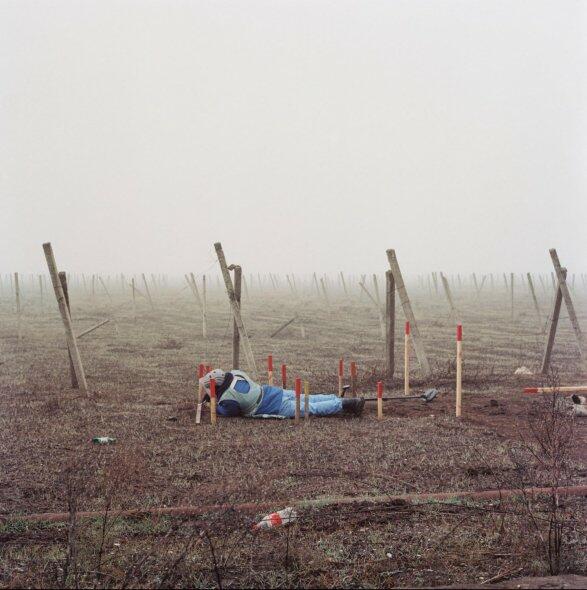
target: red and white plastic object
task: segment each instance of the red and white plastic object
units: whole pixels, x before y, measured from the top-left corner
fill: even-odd
[[[292,507],[288,507],[280,511],[272,513],[264,517],[261,521],[254,525],[254,530],[259,530],[268,529],[290,524],[295,521],[298,517],[296,510]]]

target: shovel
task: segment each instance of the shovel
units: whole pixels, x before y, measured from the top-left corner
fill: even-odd
[[[432,401],[438,394],[438,390],[434,388],[431,388],[426,390],[423,394],[411,396],[404,396],[382,397],[383,401],[397,400],[401,400],[420,399],[427,403]],[[368,397],[363,399],[366,401],[376,401],[378,397]]]

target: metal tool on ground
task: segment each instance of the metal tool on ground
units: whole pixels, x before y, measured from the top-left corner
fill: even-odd
[[[420,399],[427,403],[432,401],[438,394],[438,390],[434,388],[430,388],[423,393],[419,395],[407,396],[404,395],[400,396],[388,396],[380,398],[384,401],[401,400],[399,401],[415,399]],[[366,401],[377,401],[378,397],[367,397],[362,399]]]

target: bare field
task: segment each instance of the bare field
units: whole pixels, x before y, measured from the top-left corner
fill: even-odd
[[[462,420],[454,419],[454,326],[442,295],[411,287],[413,306],[435,374],[430,380],[420,379],[415,356],[412,360],[414,391],[435,385],[441,393],[430,405],[416,400],[386,403],[384,421],[377,422],[373,403],[362,418],[312,419],[298,427],[287,421],[224,419],[214,430],[205,411],[200,426],[195,425],[196,368],[199,362],[230,369],[232,321],[225,295],[217,288],[209,294],[208,339],[202,339],[200,311],[188,290],[172,286],[153,291],[155,310],[139,299],[135,322],[129,293],[90,296],[79,287],[71,292],[73,319],[78,333],[108,317],[111,322],[79,340],[91,394],[89,401],[70,388],[63,328],[53,300],[42,307],[37,294],[26,292],[20,343],[12,301],[0,299],[0,390],[2,397],[0,420],[0,513],[2,517],[0,583],[5,586],[260,586],[383,587],[483,582],[491,578],[548,574],[538,532],[528,530],[528,518],[517,503],[427,502],[362,503],[305,510],[294,526],[253,535],[249,526],[269,510],[243,512],[226,508],[191,518],[116,518],[118,510],[150,507],[267,504],[278,510],[294,501],[324,498],[493,489],[520,484],[551,485],[547,474],[537,470],[520,475],[511,451],[533,440],[527,418],[537,415],[533,400],[520,392],[525,385],[542,383],[539,377],[514,377],[514,370],[523,364],[534,371],[542,358],[543,336],[525,287],[516,296],[514,321],[510,319],[509,296],[502,286],[476,296],[469,288],[455,292],[464,327],[464,396]],[[384,379],[384,346],[375,309],[366,299],[335,297],[330,306],[314,295],[299,301],[284,292],[266,289],[243,294],[243,311],[262,381],[267,353],[287,364],[289,378],[309,379],[312,392],[335,391],[338,358],[358,362],[360,393],[374,396],[376,380]],[[563,309],[553,361],[560,384],[585,383],[587,375]],[[581,497],[565,500],[580,522],[570,535],[563,570],[585,572],[585,501]],[[21,516],[34,513],[97,510],[108,508],[109,518],[78,521],[72,541],[70,524],[27,523]],[[576,419],[570,469],[573,485],[587,483],[587,423]],[[396,379],[386,390],[402,392],[403,316],[397,302]],[[297,321],[273,339],[268,336],[298,311],[307,333],[304,340]],[[580,322],[585,326],[586,292],[574,292]],[[100,447],[90,443],[93,436],[116,436],[116,445]],[[540,301],[545,317],[552,295],[549,291]]]

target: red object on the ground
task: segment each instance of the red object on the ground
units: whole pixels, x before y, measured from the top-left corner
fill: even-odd
[[[212,398],[216,398],[216,383],[214,379],[211,379],[210,382],[210,397]]]
[[[380,380],[378,383],[377,381],[377,397],[380,399],[382,399],[383,395],[383,384]]]
[[[527,387],[529,388],[524,388],[524,393],[530,394],[533,393],[538,393],[538,388],[536,387]]]
[[[350,372],[352,377],[356,377],[357,375],[356,362],[352,361],[350,364]]]
[[[408,321],[406,321],[405,326],[405,333],[406,335],[410,335],[410,322]]]
[[[457,326],[456,337],[457,341],[462,341],[462,324],[457,324]]]
[[[295,394],[298,399],[301,395],[301,378],[296,378],[295,381]]]
[[[344,365],[342,357],[339,361],[338,373],[341,378],[344,374]]]
[[[281,367],[282,382],[282,386],[285,390],[287,383],[287,369],[285,364],[282,364]]]
[[[205,369],[204,364],[199,364],[198,369],[198,378],[202,378],[203,377],[205,373]]]
[[[272,355],[268,355],[267,360],[268,367],[268,371],[273,371],[273,357]]]

